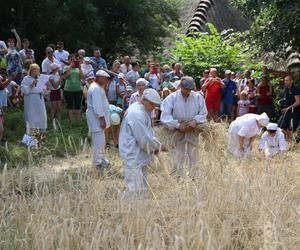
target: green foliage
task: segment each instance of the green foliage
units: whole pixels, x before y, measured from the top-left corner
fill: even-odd
[[[251,62],[253,52],[250,50],[250,46],[245,42],[243,42],[244,34],[240,33],[234,33],[230,31],[219,33],[215,27],[209,23],[208,25],[209,29],[209,33],[198,33],[191,37],[184,35],[180,35],[178,40],[176,42],[175,47],[169,54],[169,61],[181,61],[184,65],[184,69],[185,73],[192,76],[198,80],[202,75],[203,70],[207,69],[213,66],[217,68],[221,74],[227,69],[238,71],[244,67],[248,67]]]
[[[268,0],[264,1],[252,0],[231,0],[231,3],[240,10],[241,10],[246,17],[250,17],[254,19],[254,22],[251,28],[251,38],[262,52],[267,52],[274,51],[280,56],[285,56],[287,48],[290,47],[295,51],[300,50],[300,2],[293,0]]]
[[[67,118],[67,111],[63,109],[63,113],[62,117],[66,117],[57,125],[57,129],[53,129],[52,123],[48,120],[48,127],[46,135],[46,144],[37,150],[29,150],[20,143],[25,132],[24,115],[22,110],[9,108],[5,114],[4,129],[5,127],[4,137],[7,141],[7,147],[2,143],[0,154],[0,170],[6,163],[10,167],[23,166],[27,166],[33,163],[38,164],[42,161],[44,156],[63,157],[77,154],[84,149],[87,145],[88,130],[85,118],[83,118],[80,124],[76,125],[69,129]]]
[[[105,57],[110,59],[121,54],[135,54],[138,49],[142,54],[146,54],[162,44],[162,38],[168,36],[168,24],[179,24],[178,7],[179,9],[181,0],[154,0],[150,1],[140,0],[128,0],[124,1],[116,0],[101,0],[103,1],[91,0],[82,1],[76,0],[33,0],[29,2],[13,0],[7,1],[1,6],[2,10],[0,32],[3,40],[10,35],[10,26],[15,26],[20,33],[21,37],[28,37],[32,42],[32,46],[36,49],[37,55],[41,60],[44,56],[44,49],[50,43],[55,43],[60,40],[64,41],[67,49],[71,52],[76,51],[80,48],[85,48],[90,54],[93,48],[97,47],[101,48]]]

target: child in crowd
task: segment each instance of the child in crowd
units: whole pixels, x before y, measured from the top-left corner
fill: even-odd
[[[133,92],[133,88],[130,86],[126,86],[126,93],[123,98],[123,103],[122,108],[124,112],[128,109],[129,105],[129,103],[131,96]]]
[[[248,100],[250,101],[249,112],[250,113],[256,113],[257,108],[256,107],[256,90],[255,83],[254,79],[250,79],[247,81],[247,85],[244,89],[247,93]]]
[[[263,134],[258,146],[259,150],[260,151],[264,151],[266,157],[270,157],[285,152],[287,149],[287,144],[283,133],[276,123],[269,123],[266,128],[268,130],[263,133]]]
[[[110,127],[105,130],[106,144],[106,148],[109,149],[110,149],[110,141],[112,138],[115,148],[118,148],[118,142],[119,134],[121,119],[120,117],[123,111],[121,108],[111,104],[110,103],[109,107]]]
[[[64,77],[62,76],[60,76],[59,71],[61,66],[59,64],[53,63],[50,66],[52,72],[51,73],[49,79],[50,95],[51,107],[51,111],[52,119],[56,118],[56,119],[60,120],[60,116],[61,102],[62,98],[61,97],[61,85],[64,79]]]
[[[87,106],[87,95],[89,87],[95,80],[95,77],[92,71],[86,78],[86,81],[84,86],[83,87],[83,110],[85,113]]]
[[[242,116],[250,112],[249,111],[250,102],[247,97],[247,93],[246,91],[242,91],[240,95],[240,100],[238,102],[238,116]]]

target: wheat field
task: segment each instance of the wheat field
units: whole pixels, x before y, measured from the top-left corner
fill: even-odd
[[[197,167],[202,175],[193,180],[188,177],[178,180],[171,177],[164,170],[169,169],[173,159],[171,154],[164,153],[155,161],[149,172],[149,196],[128,201],[121,199],[125,185],[123,180],[121,163],[114,148],[108,153],[113,167],[102,177],[91,167],[88,148],[77,156],[63,160],[45,158],[42,166],[31,166],[25,169],[3,170],[1,174],[0,191],[0,249],[300,249],[300,231],[299,146],[294,146],[285,156],[267,160],[255,149],[251,158],[243,159],[234,159],[226,152],[226,127],[222,125],[212,125],[201,137],[199,148],[200,161]],[[167,141],[167,136],[162,130],[158,130],[158,134],[161,139]]]

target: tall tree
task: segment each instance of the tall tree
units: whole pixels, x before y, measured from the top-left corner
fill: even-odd
[[[232,4],[242,11],[244,15],[253,18],[254,22],[251,28],[251,35],[257,46],[263,51],[268,52],[272,51],[277,53],[278,55],[282,56],[286,55],[287,49],[289,47],[296,51],[300,51],[300,1],[290,0],[266,0],[262,1],[258,0],[231,0]]]
[[[153,50],[162,43],[162,38],[168,35],[168,26],[171,24],[179,24],[179,14],[178,9],[180,0],[154,0],[150,1],[142,0],[128,0],[124,1],[118,0],[88,0],[84,1],[76,0],[33,0],[29,2],[23,1],[12,0],[4,2],[2,14],[0,18],[0,39],[5,39],[10,36],[9,31],[12,26],[16,27],[22,37],[28,37],[32,42],[34,47],[39,52],[38,56],[42,59],[45,46],[50,43],[55,43],[59,40],[63,40],[70,51],[74,51],[80,48],[84,48],[91,52],[93,48],[98,47],[103,50],[104,55],[111,58],[124,53],[132,54],[138,51],[144,54]]]

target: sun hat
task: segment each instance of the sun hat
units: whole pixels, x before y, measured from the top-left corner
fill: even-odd
[[[51,70],[53,71],[60,68],[60,65],[56,63],[52,63],[50,66]]]

